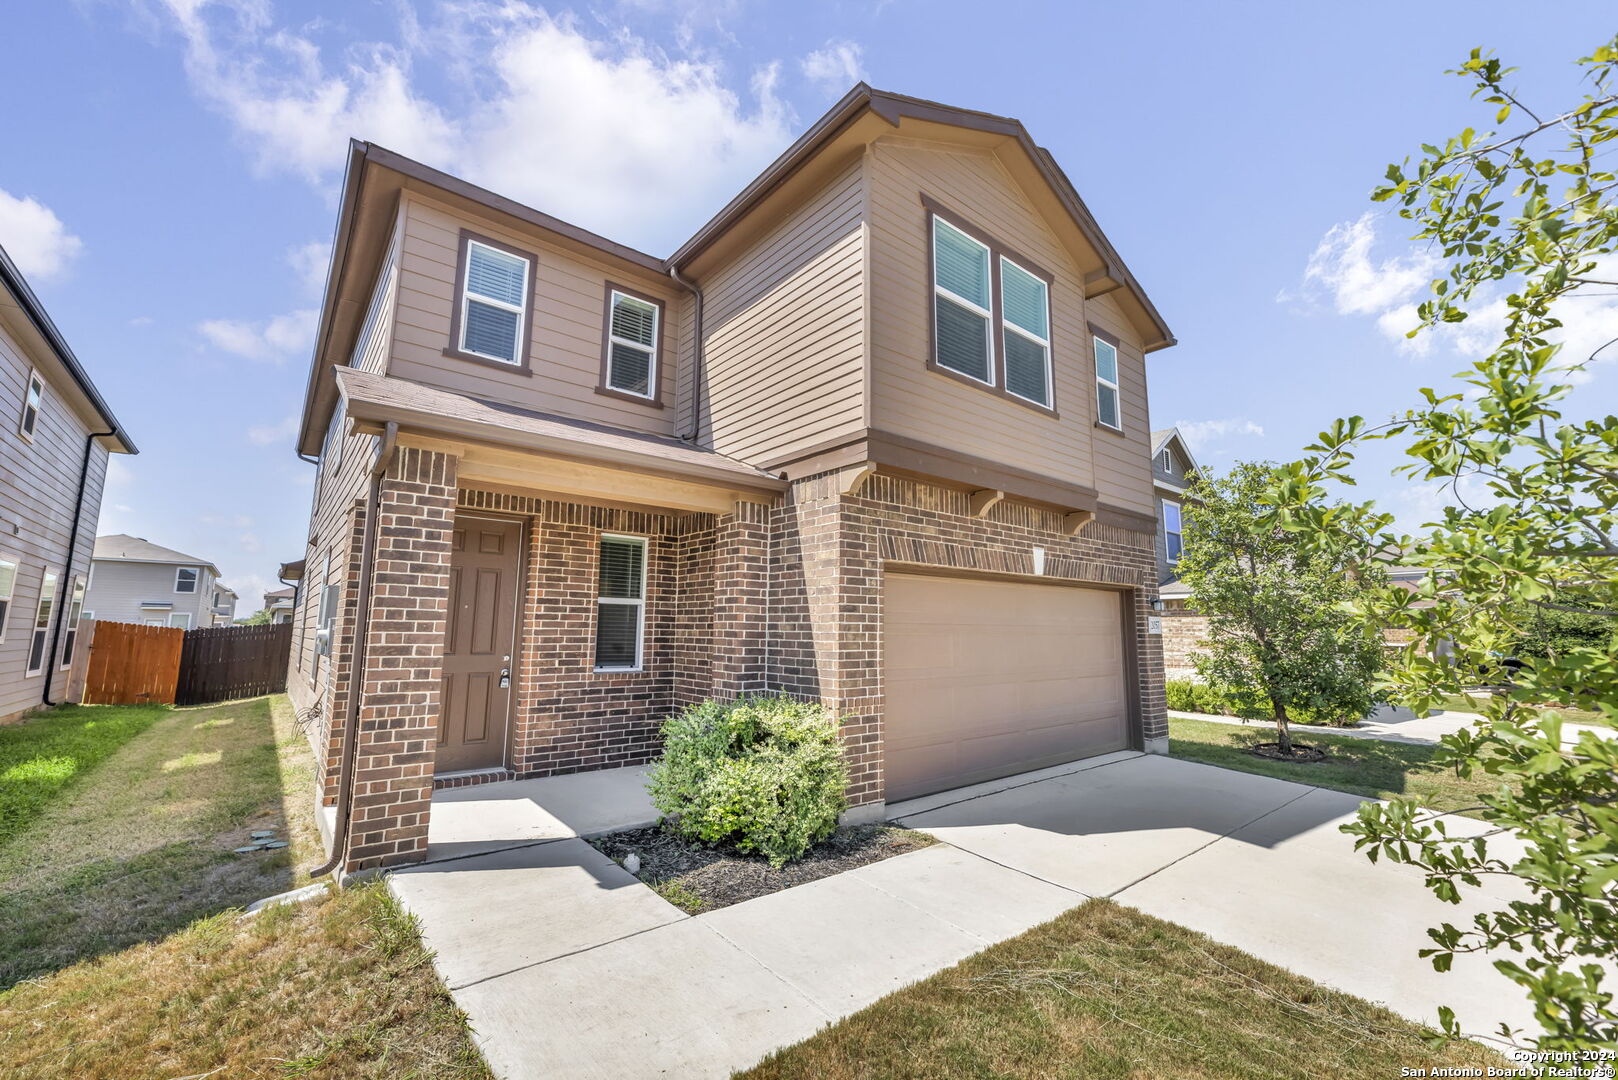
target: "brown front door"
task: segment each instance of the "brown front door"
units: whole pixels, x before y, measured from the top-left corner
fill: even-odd
[[[443,673],[442,699],[435,766],[439,773],[504,765],[519,583],[522,527],[519,522],[458,516],[453,530],[449,605]]]

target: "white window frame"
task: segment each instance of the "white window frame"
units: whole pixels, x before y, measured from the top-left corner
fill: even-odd
[[[531,276],[533,265],[528,258],[467,236],[466,263],[462,287],[458,350],[462,353],[495,363],[516,368],[524,367],[525,345],[527,338],[527,303],[515,305],[478,294],[472,294],[470,288],[471,266],[473,248],[481,248],[505,258],[514,258],[523,264],[523,280],[522,295],[526,300],[533,287]],[[469,304],[473,300],[517,315],[517,324],[512,359],[481,353],[467,345],[469,326]]]
[[[1033,399],[1017,393],[1011,389],[1009,373],[1006,380],[1005,390],[1011,396],[1047,409],[1053,408],[1054,397],[1053,384],[1054,377],[1052,348],[1049,337],[1041,338],[1014,323],[1005,316],[1004,269],[1007,264],[1043,284],[1045,299],[1045,318],[1048,336],[1051,323],[1051,283],[1040,275],[1001,253],[999,257],[1001,265],[997,283],[1000,287],[1002,333],[1011,331],[1043,347],[1045,359],[1045,380],[1046,400]],[[1000,363],[1007,364],[1009,360],[1003,356]]]
[[[1098,358],[1094,363],[1097,388],[1095,396],[1096,406],[1096,422],[1102,426],[1115,431],[1123,432],[1122,415],[1122,397],[1119,382],[1103,378]],[[1114,392],[1117,424],[1110,424],[1101,419],[1101,387],[1109,388]],[[1114,359],[1114,374],[1120,374],[1121,360],[1118,348],[1098,335],[1092,334],[1093,356],[1100,347],[1106,347],[1112,351]]]
[[[597,595],[598,617],[596,623],[596,634],[600,632],[599,608],[604,605],[635,606],[638,610],[636,625],[635,660],[631,666],[593,666],[596,673],[631,673],[644,671],[644,640],[647,586],[650,551],[648,537],[603,532],[598,539],[598,560],[602,544],[608,541],[626,542],[638,544],[642,551],[639,588],[639,599],[601,597],[600,592],[599,576],[598,572]]]
[[[179,628],[184,630],[188,630],[192,628],[193,622],[192,613],[188,612],[170,612],[167,617],[166,625],[171,628]],[[184,620],[183,624],[177,626],[175,622],[176,617]]]
[[[1165,561],[1171,566],[1176,565],[1184,551],[1184,528],[1183,509],[1180,503],[1165,499],[1160,499],[1160,513],[1164,543]],[[1168,526],[1170,507],[1175,511],[1175,515],[1180,525],[1180,529],[1170,530]],[[1168,539],[1170,535],[1178,537],[1180,552],[1171,554]]]
[[[1164,471],[1172,474],[1173,470],[1172,459],[1172,452],[1166,447],[1161,453],[1161,465]]]
[[[72,667],[80,621],[88,614],[82,610],[87,591],[86,578],[82,575],[75,575],[72,580],[71,585],[66,595],[67,608],[63,623],[60,670],[66,670]],[[74,616],[75,605],[79,610],[78,616]]]
[[[608,344],[605,371],[607,388],[616,393],[651,401],[656,399],[660,372],[661,306],[646,298],[614,288],[610,290],[606,315]],[[613,312],[619,297],[649,306],[652,310],[652,344],[649,348],[642,343],[620,337],[612,333]],[[613,384],[612,348],[616,344],[649,354],[648,367],[647,390],[644,394]]]
[[[10,565],[12,569],[10,588],[4,596],[0,596],[0,600],[5,606],[3,614],[0,614],[0,643],[5,641],[14,603],[16,583],[22,567],[21,559],[6,552],[0,551],[0,564]]]
[[[23,405],[18,424],[18,433],[25,442],[32,444],[37,433],[42,416],[45,385],[43,378],[36,368],[30,368],[23,398]],[[30,409],[33,413],[33,425],[31,431],[27,423]],[[38,390],[38,402],[32,402],[36,386]]]
[[[959,227],[944,220],[938,213],[932,213],[932,244],[930,273],[933,285],[934,302],[931,317],[933,321],[932,350],[932,363],[939,369],[991,388],[999,386],[996,380],[997,364],[993,312],[957,294],[938,282],[938,230],[941,224],[984,250],[989,273],[988,288],[992,304],[996,283],[994,268],[994,251],[990,246]],[[938,356],[940,339],[936,299],[940,295],[983,317],[988,374],[987,381],[943,364]]]
[[[177,594],[194,595],[198,592],[201,581],[201,567],[176,567],[174,592]],[[181,574],[189,572],[195,575],[191,580],[192,588],[188,589],[180,589]]]
[[[41,674],[47,665],[46,653],[49,643],[50,620],[58,599],[57,588],[51,588],[51,613],[45,614],[46,626],[40,627],[41,610],[46,602],[46,585],[49,581],[58,587],[60,583],[59,576],[47,567],[42,572],[40,591],[36,600],[35,616],[31,624],[28,645],[28,652],[25,656],[25,665],[35,652],[34,644],[41,634],[46,638],[39,650],[40,662],[38,667],[28,666],[25,672],[25,677],[32,677]]]

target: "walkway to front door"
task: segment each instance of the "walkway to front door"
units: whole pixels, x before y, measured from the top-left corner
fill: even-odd
[[[511,697],[510,687],[520,584],[522,524],[514,520],[458,515],[452,533],[448,621],[443,666],[443,690],[435,764],[436,774],[500,767],[505,761]]]

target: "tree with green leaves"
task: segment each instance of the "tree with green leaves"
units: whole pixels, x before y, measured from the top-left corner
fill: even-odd
[[[1223,478],[1198,477],[1187,512],[1186,547],[1176,569],[1191,593],[1191,605],[1209,621],[1205,642],[1196,661],[1200,676],[1269,714],[1276,726],[1278,754],[1291,757],[1294,752],[1290,724],[1302,718],[1340,723],[1356,723],[1375,706],[1373,686],[1383,649],[1374,625],[1346,614],[1347,603],[1379,575],[1376,569],[1346,563],[1337,553],[1308,544],[1266,516],[1262,499],[1276,477],[1270,463],[1239,463]]]
[[[1613,341],[1585,355],[1564,355],[1558,344],[1583,297],[1618,288],[1618,156],[1618,38],[1580,60],[1585,94],[1571,109],[1531,109],[1509,85],[1512,69],[1478,50],[1458,70],[1506,133],[1464,131],[1440,145],[1425,145],[1419,162],[1391,166],[1373,198],[1392,205],[1447,262],[1411,334],[1434,330],[1504,306],[1496,341],[1448,390],[1423,389],[1417,406],[1375,426],[1357,417],[1336,422],[1282,476],[1269,498],[1276,519],[1322,550],[1372,557],[1393,552],[1430,572],[1417,590],[1375,589],[1358,604],[1366,614],[1412,631],[1385,680],[1397,699],[1421,710],[1479,682],[1523,637],[1536,612],[1575,611],[1612,615],[1618,601],[1618,416],[1593,414],[1581,374]],[[1457,953],[1486,952],[1532,999],[1540,1032],[1500,1030],[1501,1037],[1546,1051],[1618,1047],[1618,1017],[1606,965],[1618,956],[1618,739],[1566,732],[1557,707],[1595,711],[1606,728],[1618,727],[1618,653],[1609,637],[1520,658],[1506,691],[1490,696],[1480,722],[1443,740],[1438,759],[1464,776],[1484,775],[1498,784],[1476,809],[1500,841],[1464,839],[1406,799],[1367,804],[1347,830],[1368,855],[1420,867],[1435,894],[1454,903],[1486,879],[1510,879],[1522,897],[1460,925],[1431,928],[1433,964],[1446,970]],[[1413,482],[1442,486],[1452,503],[1416,537],[1396,535],[1391,518],[1369,504],[1327,506],[1322,497],[1338,482],[1350,483],[1357,451],[1375,440],[1393,440],[1410,460],[1398,470]],[[1439,1018],[1447,1035],[1462,1034],[1461,1021],[1445,1008]]]
[[[237,621],[237,625],[253,626],[260,625],[268,625],[271,621],[271,613],[268,608],[263,608],[244,618]]]

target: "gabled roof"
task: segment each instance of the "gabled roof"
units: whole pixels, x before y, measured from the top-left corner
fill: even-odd
[[[206,567],[218,578],[219,569],[210,561],[176,551],[127,534],[112,534],[97,537],[94,546],[93,559],[100,561],[121,561],[178,565],[190,565]]]
[[[1155,459],[1171,441],[1176,444],[1180,452],[1190,467],[1189,471],[1194,472],[1200,471],[1200,467],[1197,463],[1182,432],[1176,426],[1164,429],[1155,429],[1151,432],[1152,454]]]
[[[0,245],[0,285],[4,291],[0,296],[0,303],[16,307],[38,334],[106,430],[112,432],[107,437],[111,451],[134,454],[139,451],[101,396],[83,367],[5,249]]]

